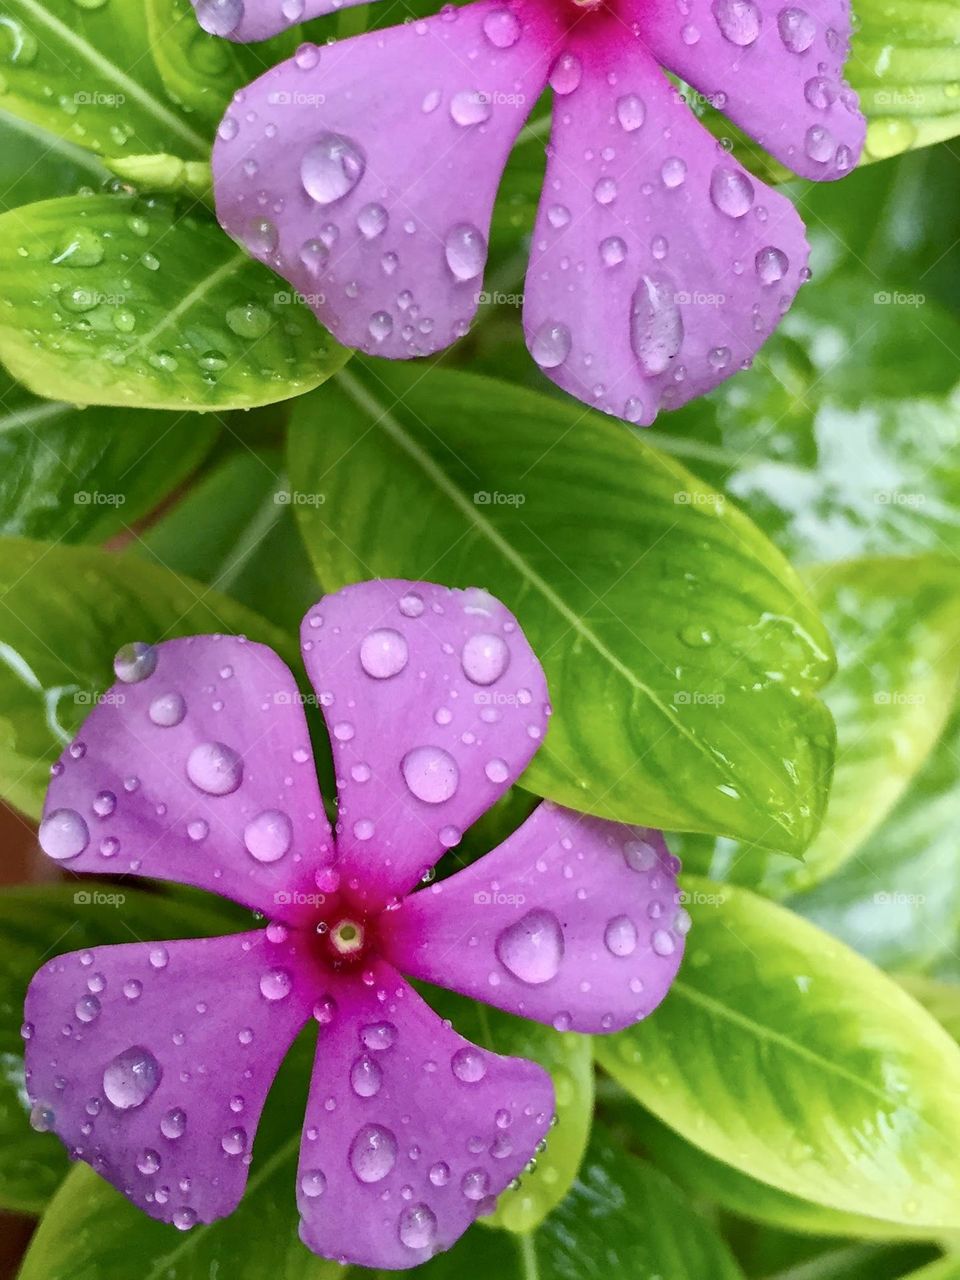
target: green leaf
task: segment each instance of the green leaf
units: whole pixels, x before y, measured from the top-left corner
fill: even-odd
[[[953,563],[933,557],[916,558],[859,560],[812,570],[808,576],[839,655],[839,673],[823,695],[837,722],[838,738],[836,766],[824,824],[801,864],[723,840],[707,864],[697,853],[687,859],[690,869],[705,869],[714,878],[749,885],[778,898],[811,887],[838,869],[860,849],[901,798],[942,734],[958,684],[956,651],[960,641],[960,581]]]
[[[617,1035],[595,1039],[595,1055],[616,1080],[660,1119],[710,1155],[767,1184],[814,1203],[903,1226],[919,1235],[956,1230],[960,1222],[960,1047],[892,979],[800,917],[745,890],[687,878],[693,924],[683,968],[661,1007],[647,1021]]]
[[[941,981],[920,975],[900,975],[899,980],[908,992],[931,1013],[934,1018],[942,1025],[955,1040],[960,1041],[960,983]]]
[[[85,1165],[76,1166],[52,1201],[29,1248],[18,1280],[94,1280],[128,1275],[134,1258],[139,1280],[206,1280],[228,1274],[235,1280],[261,1280],[267,1274],[275,1280],[332,1280],[345,1274],[340,1264],[312,1256],[298,1239],[295,1185],[300,1133],[315,1034],[309,1031],[298,1039],[270,1092],[255,1140],[251,1168],[244,1199],[232,1215],[215,1223],[195,1227],[186,1234],[146,1216]]]
[[[190,414],[175,415],[115,409],[80,410],[71,404],[39,399],[14,382],[0,368],[0,534],[73,542],[106,540],[155,507],[191,473],[211,447],[220,427],[214,418]]]
[[[323,594],[307,555],[292,515],[289,489],[281,472],[280,452],[246,449],[228,456],[196,485],[130,549],[132,553],[203,581],[230,595],[289,632],[296,633],[306,612]],[[195,532],[202,526],[204,538],[198,539]]]
[[[42,199],[75,194],[82,187],[96,187],[109,176],[101,162],[90,153],[4,112],[0,112],[0,213]]]
[[[533,1059],[550,1072],[554,1084],[557,1125],[548,1135],[546,1149],[537,1155],[535,1169],[522,1175],[518,1189],[505,1191],[499,1199],[496,1215],[481,1220],[484,1224],[520,1233],[533,1231],[565,1197],[577,1175],[589,1139],[593,1110],[593,1059],[590,1037],[558,1032],[552,1028],[505,1013],[446,991],[428,989],[423,993],[438,1013],[450,1021],[460,1035],[501,1055]]]
[[[960,350],[960,324],[933,301],[924,297],[916,275],[910,285],[888,275],[843,272],[822,283],[816,279],[807,286],[749,372],[738,374],[715,392],[659,419],[649,436],[739,503],[793,561],[827,561],[867,554],[960,551],[960,395],[957,363],[948,353]],[[861,208],[861,222],[875,217]]]
[[[888,818],[839,872],[810,891],[792,899],[790,905],[887,970],[935,971],[960,980],[956,941],[960,927],[960,867],[957,862],[957,833],[960,828],[960,714],[957,710],[924,767]]]
[[[188,159],[207,159],[211,140],[207,130],[197,126],[169,97],[153,60],[143,5],[125,0],[95,0],[80,4],[70,0],[8,0],[2,37],[5,45],[3,106],[8,112],[80,146],[106,156],[167,151]]]
[[[348,358],[293,295],[278,289],[278,279],[225,236],[213,220],[201,213],[181,212],[173,202],[98,195],[49,201],[0,216],[0,356],[15,376],[37,394],[81,402],[170,409],[247,407],[284,399],[319,384]]]
[[[867,159],[882,159],[915,147],[924,146],[960,134],[960,12],[955,0],[856,0],[857,28],[845,74],[860,95],[862,108],[869,121],[866,148]]]
[[[31,816],[39,816],[50,765],[82,723],[98,693],[113,683],[112,657],[121,645],[135,639],[156,642],[176,636],[217,632],[242,633],[272,646],[295,665],[298,657],[287,637],[241,605],[197,583],[132,558],[121,558],[97,549],[4,538],[0,542],[0,796]]]
[[[297,403],[291,426],[289,469],[292,490],[325,497],[322,505],[296,507],[306,543],[326,589],[372,576],[424,577],[457,585],[486,583],[515,611],[545,666],[556,713],[545,744],[523,779],[529,789],[576,808],[649,825],[735,833],[796,853],[810,840],[822,812],[833,745],[831,718],[813,694],[832,669],[828,639],[796,576],[752,524],[687,472],[613,419],[496,382],[451,372],[366,364],[320,396]]]
[[[124,886],[90,880],[82,886],[62,884],[9,890],[0,893],[0,1090],[0,1208],[27,1213],[38,1213],[69,1170],[66,1152],[54,1135],[37,1133],[28,1124],[29,1105],[23,1083],[23,1042],[20,1035],[24,993],[35,971],[52,954],[108,943],[213,935],[234,930],[236,914],[216,899],[150,894]]]

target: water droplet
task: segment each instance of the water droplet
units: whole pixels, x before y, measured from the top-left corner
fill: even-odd
[[[416,593],[412,592],[401,597],[398,608],[403,615],[410,618],[417,618],[422,616],[425,607],[422,597]]]
[[[664,184],[668,189],[675,189],[684,183],[687,172],[687,166],[681,157],[673,156],[665,160],[661,169],[661,177]]]
[[[265,217],[254,217],[248,225],[244,238],[246,244],[253,256],[263,258],[269,257],[276,251],[279,241],[278,231],[274,223]]]
[[[483,1169],[474,1169],[465,1173],[461,1182],[461,1191],[465,1198],[472,1201],[481,1201],[489,1192],[489,1176]]]
[[[510,662],[510,650],[503,638],[497,635],[488,633],[476,633],[468,638],[461,651],[461,666],[465,675],[472,683],[483,686],[491,685],[502,676]]]
[[[102,1078],[103,1091],[108,1101],[117,1109],[126,1110],[139,1107],[151,1097],[160,1082],[162,1071],[155,1057],[143,1046],[133,1046],[112,1059],[105,1069]]]
[[[644,275],[633,297],[631,309],[631,342],[634,353],[644,374],[649,377],[661,374],[667,370],[681,349],[684,333],[683,322],[671,283]]]
[[[237,790],[241,783],[243,775],[243,761],[236,751],[221,742],[207,742],[195,746],[187,760],[186,770],[189,780],[200,790],[210,795],[220,796],[230,794]]]
[[[659,929],[653,932],[651,942],[652,948],[656,954],[662,957],[666,957],[672,955],[677,947],[671,934],[667,930]]]
[[[487,243],[480,231],[470,224],[463,223],[455,226],[448,232],[444,242],[445,261],[457,282],[464,282],[474,279],[480,275],[485,265],[487,253]]]
[[[197,1222],[198,1216],[195,1210],[189,1207],[181,1207],[174,1211],[172,1218],[172,1223],[178,1230],[185,1231],[191,1229]]]
[[[209,825],[204,819],[196,819],[187,824],[187,833],[190,839],[196,842],[203,840],[209,834]]]
[[[610,920],[605,928],[604,941],[607,948],[614,956],[621,957],[629,956],[635,951],[637,942],[637,930],[631,919],[623,914]]]
[[[626,132],[632,132],[638,129],[643,125],[645,118],[645,105],[642,99],[636,94],[628,94],[620,97],[616,104],[616,115],[621,128]]]
[[[156,1174],[160,1168],[161,1162],[159,1154],[155,1151],[151,1149],[145,1149],[139,1153],[136,1160],[136,1164],[139,1171],[146,1176],[150,1176]]]
[[[507,970],[521,981],[531,985],[541,985],[556,976],[563,958],[564,944],[562,929],[556,916],[544,909],[533,909],[498,935],[495,947],[497,957]]]
[[[46,1104],[38,1102],[32,1106],[29,1116],[29,1123],[36,1132],[48,1132],[53,1129],[56,1117],[53,1108]]]
[[[485,765],[484,771],[487,778],[492,782],[498,784],[503,783],[509,776],[509,768],[505,761],[498,758],[494,758]]]
[[[240,24],[244,15],[244,7],[243,0],[198,0],[196,7],[197,19],[203,30],[213,35],[224,37],[230,35]]]
[[[352,1064],[350,1075],[351,1087],[356,1095],[363,1098],[373,1097],[379,1092],[382,1082],[382,1071],[380,1067],[373,1059],[366,1055],[360,1055]]]
[[[149,677],[156,668],[158,656],[157,652],[152,646],[142,642],[135,642],[122,646],[114,658],[114,671],[119,680],[127,684],[137,683]]]
[[[753,0],[714,0],[712,8],[715,19],[723,37],[731,43],[741,47],[749,46],[755,42],[760,33],[761,25],[761,15]]]
[[[186,1114],[181,1108],[172,1108],[163,1115],[160,1122],[160,1130],[163,1136],[169,1139],[174,1140],[182,1136],[186,1128]]]
[[[327,205],[341,199],[355,188],[364,174],[365,158],[355,143],[342,135],[333,133],[324,133],[306,151],[301,161],[300,174],[303,186],[308,195],[318,204]]]
[[[482,1053],[477,1049],[471,1046],[465,1046],[455,1052],[451,1060],[451,1066],[453,1073],[458,1080],[465,1083],[476,1083],[483,1079],[486,1074],[486,1065]]]
[[[350,1166],[358,1180],[367,1184],[379,1182],[388,1175],[393,1168],[396,1161],[398,1148],[395,1136],[389,1129],[379,1125],[372,1124],[361,1127],[352,1142],[349,1153]]]
[[[303,1195],[311,1200],[321,1195],[326,1190],[327,1180],[322,1171],[318,1169],[305,1170],[300,1179],[300,1187]]]
[[[57,861],[66,861],[77,856],[85,850],[89,843],[89,831],[83,818],[75,810],[64,808],[53,811],[41,822],[38,835],[40,846],[47,855]]]
[[[159,696],[151,702],[148,714],[152,723],[161,727],[174,727],[182,722],[186,714],[186,702],[182,695],[176,692],[172,692]]]
[[[392,1023],[385,1021],[366,1025],[360,1030],[360,1038],[363,1045],[368,1049],[375,1051],[383,1051],[393,1046],[397,1036],[397,1027]]]
[[[428,804],[440,804],[450,799],[456,792],[459,782],[459,769],[453,757],[441,748],[433,746],[421,746],[410,751],[402,759],[401,768],[407,787],[414,796]]]
[[[389,224],[389,216],[386,209],[381,205],[374,202],[365,206],[357,216],[357,222],[358,228],[365,239],[372,240],[385,232]]]
[[[158,946],[151,949],[148,959],[151,967],[157,971],[165,969],[169,961],[169,955],[166,948],[162,946]]]
[[[408,646],[404,637],[397,631],[391,628],[381,628],[368,633],[360,645],[360,662],[363,669],[367,674],[376,679],[387,679],[398,674],[406,667],[408,660]]]
[[[271,320],[267,311],[253,302],[229,308],[225,317],[228,328],[237,336],[249,340],[256,340],[265,335],[270,328]]]
[[[496,9],[486,15],[483,22],[483,30],[486,37],[494,47],[503,49],[512,47],[518,40],[521,32],[521,28],[518,18],[508,9]]]
[[[807,155],[817,163],[828,163],[833,156],[834,150],[834,141],[829,131],[820,125],[814,125],[808,129],[805,138],[805,150]]]
[[[99,1015],[101,1011],[101,1003],[95,995],[87,995],[79,999],[75,1007],[75,1014],[79,1021],[86,1023],[93,1022]]]
[[[639,872],[646,872],[652,870],[658,863],[658,857],[656,849],[646,841],[635,839],[626,842],[623,847],[624,856],[628,866],[633,870]]]
[[[98,793],[94,799],[92,807],[95,814],[100,817],[108,817],[113,814],[116,808],[116,797],[113,792],[105,790]]]
[[[753,185],[747,176],[738,170],[723,166],[717,166],[711,175],[710,188],[710,196],[713,203],[718,210],[732,218],[739,218],[745,215],[753,205],[755,195]]]
[[[265,810],[250,821],[245,827],[243,837],[244,844],[251,856],[261,863],[272,863],[283,857],[291,847],[293,836],[292,824],[288,815],[281,810]]]
[[[483,94],[478,91],[465,91],[455,94],[450,103],[450,114],[455,123],[463,127],[481,124],[489,120],[491,113],[491,105],[489,99]]]
[[[437,1218],[427,1205],[421,1203],[404,1211],[400,1218],[398,1230],[401,1243],[412,1249],[424,1249],[433,1246],[437,1236]]]
[[[782,9],[778,18],[778,28],[782,42],[789,52],[799,54],[805,52],[812,44],[816,36],[816,23],[806,11],[796,6]]]
[[[557,94],[564,96],[576,90],[582,80],[582,65],[579,59],[573,53],[563,53],[554,62],[549,75],[549,84]]]
[[[226,1154],[233,1156],[240,1155],[247,1149],[247,1133],[242,1127],[234,1127],[225,1132],[221,1139],[221,1147]]]
[[[450,1170],[449,1165],[442,1161],[433,1164],[429,1172],[429,1179],[432,1185],[439,1187],[445,1186],[449,1182],[450,1176]]]
[[[292,982],[290,976],[285,970],[277,968],[269,970],[262,974],[259,981],[259,987],[262,995],[269,1001],[276,1001],[286,998],[292,989]]]
[[[530,345],[531,355],[538,366],[544,369],[558,368],[568,358],[571,347],[571,335],[569,329],[563,324],[548,320],[541,325],[534,336]]]
[[[767,246],[758,251],[755,261],[756,273],[762,285],[769,286],[777,283],[784,278],[789,267],[789,261],[786,255],[776,247]]]

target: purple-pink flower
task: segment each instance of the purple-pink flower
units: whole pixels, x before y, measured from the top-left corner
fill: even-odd
[[[809,275],[803,223],[788,200],[749,174],[697,120],[683,92],[660,69],[665,66],[693,86],[693,97],[716,106],[796,174],[817,180],[838,178],[854,168],[866,131],[854,92],[841,79],[850,33],[849,0],[565,0],[480,0],[433,17],[320,47],[309,44],[238,93],[220,127],[212,158],[218,215],[225,230],[291,282],[335,336],[346,345],[395,359],[429,355],[466,333],[481,296],[492,207],[504,165],[521,128],[545,86],[554,90],[552,136],[525,284],[523,319],[527,345],[540,368],[571,395],[639,424],[710,389],[750,362]],[[259,40],[297,21],[340,9],[344,0],[193,0],[203,27],[236,40]]]
[[[657,833],[586,817],[544,802],[499,848],[440,882],[416,889],[439,858],[519,777],[544,737],[549,711],[544,673],[512,615],[485,591],[376,580],[344,589],[309,610],[302,627],[302,652],[333,746],[339,802],[334,836],[320,796],[301,695],[289,670],[269,648],[234,637],[204,636],[126,646],[115,663],[118,680],[54,768],[39,835],[45,852],[72,871],[150,876],[209,889],[264,914],[267,927],[234,936],[158,944],[135,941],[57,957],[37,972],[26,1000],[27,1084],[39,1121],[147,1213],[184,1229],[228,1214],[240,1201],[264,1097],[293,1038],[312,1017],[318,1028],[318,1047],[304,1124],[296,1191],[304,1243],[320,1254],[368,1266],[404,1269],[451,1245],[522,1170],[549,1127],[554,1101],[549,1075],[537,1065],[472,1046],[434,1013],[400,974],[437,984],[566,1031],[611,1032],[644,1017],[662,1000],[679,965],[686,925],[676,885],[678,865]]]

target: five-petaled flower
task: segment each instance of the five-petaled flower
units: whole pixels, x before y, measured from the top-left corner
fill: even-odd
[[[466,333],[478,303],[495,192],[515,138],[547,83],[554,93],[552,134],[524,292],[524,330],[533,359],[550,378],[586,403],[640,424],[701,394],[749,363],[809,276],[804,225],[789,201],[750,175],[701,124],[661,67],[669,68],[797,174],[810,179],[837,179],[856,165],[866,129],[854,93],[841,79],[850,33],[849,0],[480,0],[435,16],[318,48],[310,44],[239,92],[219,128],[213,159],[217,212],[224,229],[308,296],[319,319],[346,345],[395,359],[431,354]],[[193,0],[204,28],[239,41],[254,40],[357,0]]]
[[[330,731],[339,792],[335,837],[328,824],[316,777],[302,701],[288,668],[271,650],[241,638],[202,636],[123,648],[115,665],[123,698],[100,701],[54,769],[39,836],[45,852],[73,871],[142,874],[210,889],[265,914],[267,927],[234,936],[157,944],[133,942],[57,957],[36,974],[26,1000],[27,1084],[36,1119],[147,1213],[183,1228],[228,1214],[242,1196],[254,1135],[267,1090],[296,1034],[314,1018],[318,1045],[303,1131],[296,1187],[303,1241],[320,1254],[369,1266],[408,1268],[453,1243],[523,1169],[549,1127],[555,1101],[549,1075],[537,1065],[470,1045],[432,1011],[400,973],[448,988],[564,1030],[599,1033],[626,1027],[661,1001],[679,965],[686,923],[676,887],[677,864],[658,835],[543,804],[499,848],[447,878],[411,893],[442,854],[520,775],[542,739],[549,711],[544,673],[510,612],[485,592],[398,581],[377,581],[346,588],[309,610],[302,627],[302,654]]]

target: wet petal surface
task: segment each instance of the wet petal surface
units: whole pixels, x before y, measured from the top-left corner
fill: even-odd
[[[524,13],[484,2],[321,48],[305,47],[242,91],[221,124],[213,158],[218,218],[226,230],[301,292],[324,325],[344,344],[393,359],[421,355],[444,348],[467,331],[481,291],[493,199],[509,151],[545,81],[549,55],[531,35]]]
[[[471,1044],[451,1030],[389,966],[379,962],[364,978],[341,979],[331,992],[337,1010],[321,1029],[301,1148],[297,1191],[302,1240],[315,1252],[362,1266],[412,1268],[453,1243],[480,1214],[492,1211],[494,1199],[522,1170],[548,1129],[554,1106],[552,1081],[542,1068],[525,1060],[501,1057]]]
[[[330,731],[338,783],[337,858],[341,874],[356,884],[354,896],[372,908],[408,891],[447,849],[454,848],[468,826],[514,783],[536,751],[547,726],[546,683],[540,666],[512,613],[482,589],[455,590],[418,582],[387,580],[357,584],[325,598],[305,616],[301,633],[304,660]]]
[[[636,10],[645,41],[662,64],[682,77],[779,160],[801,176],[817,180],[842,178],[857,164],[867,127],[853,92],[843,79],[843,67],[849,51],[851,20],[849,0],[803,0],[797,5],[777,0],[686,0],[681,10],[672,0],[657,0]]]
[[[546,176],[535,228],[525,289],[524,326],[530,353],[545,374],[581,400],[633,422],[650,423],[660,407],[673,408],[709,390],[747,364],[778,323],[805,275],[808,251],[801,220],[788,200],[748,175],[701,125],[639,43],[626,44],[620,30],[606,40],[577,45],[584,71],[576,87],[556,104]]]
[[[69,871],[140,875],[199,886],[274,915],[288,913],[295,888],[313,883],[314,871],[332,856],[332,837],[320,798],[309,737],[297,687],[287,667],[269,648],[234,637],[201,636],[164,642],[154,647],[136,641],[119,652],[115,665],[118,681],[99,701],[74,741],[54,767],[40,830],[40,843],[47,854]]]
[[[352,7],[363,0],[191,0],[200,26],[208,33],[242,43],[260,41],[287,29],[296,24]]]
[[[680,906],[676,875],[679,864],[667,851],[661,834],[587,817],[543,802],[513,836],[465,870],[408,898],[384,919],[384,955],[403,972],[563,1030],[599,1032],[619,1030],[650,1013],[663,998],[680,964],[688,920]]]
[[[33,1123],[56,1132],[73,1156],[84,1160],[149,1215],[184,1228],[226,1215],[238,1204],[246,1182],[250,1153],[265,1096],[281,1061],[311,1008],[310,985],[301,975],[291,946],[269,942],[264,931],[230,937],[162,943],[130,943],[64,955],[48,962],[32,980],[25,1003],[27,1088],[34,1105]]]

